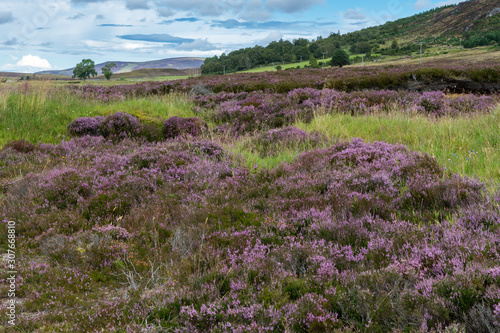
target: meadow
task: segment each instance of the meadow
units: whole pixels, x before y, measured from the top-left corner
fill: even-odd
[[[411,65],[248,73],[133,84],[67,85],[45,82],[0,85],[0,211],[2,235],[7,235],[7,221],[16,221],[18,318],[16,327],[8,327],[6,301],[0,308],[2,330],[18,332],[494,332],[500,330],[500,147],[499,66],[487,61],[479,64],[435,63],[422,67]],[[1,237],[0,248],[7,252],[8,237]],[[2,279],[1,294],[7,294],[8,284]]]

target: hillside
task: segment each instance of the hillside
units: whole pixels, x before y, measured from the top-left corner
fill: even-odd
[[[407,57],[419,51],[420,47],[416,42],[424,41],[423,49],[436,46],[474,48],[472,47],[500,44],[500,0],[471,0],[454,5],[440,7],[416,15],[380,25],[345,34],[333,33],[326,38],[320,37],[312,41],[302,38],[291,41],[281,40],[272,42],[265,47],[259,46],[237,50],[225,55],[206,58],[202,68],[202,74],[217,74],[241,71],[265,65],[288,63],[294,63],[301,60],[309,62],[311,67],[322,67],[321,61],[325,54],[327,59],[338,49],[347,50],[352,56],[365,54],[365,61],[371,61],[389,56],[398,56]]]
[[[125,73],[143,69],[175,69],[180,70],[192,68],[199,68],[203,62],[203,58],[179,57],[181,58],[169,58],[165,59],[141,62],[129,62],[113,61],[117,67],[112,71],[115,73]],[[36,74],[57,74],[69,76],[73,75],[73,68],[66,69],[64,70],[54,70],[40,72]],[[98,74],[101,74],[101,70],[105,65],[112,61],[108,61],[94,65]]]
[[[450,5],[437,8],[409,17],[400,19],[392,22],[388,22],[383,25],[368,28],[344,35],[347,41],[363,35],[372,35],[379,36],[385,39],[398,39],[405,42],[425,41],[436,45],[450,44],[458,42],[460,38],[465,39],[478,35],[500,31],[500,0],[471,0],[462,2],[456,5]]]

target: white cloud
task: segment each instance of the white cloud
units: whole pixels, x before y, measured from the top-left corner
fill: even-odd
[[[245,7],[239,16],[240,19],[254,21],[264,21],[268,20],[271,16],[271,14],[268,10],[264,8],[264,5],[261,0],[251,0],[247,2]]]
[[[196,12],[202,15],[211,16],[221,15],[225,10],[226,3],[224,2],[209,0],[181,0],[183,1],[175,0],[164,0],[160,2],[159,1],[159,5],[166,6],[171,9],[190,11]]]
[[[269,9],[274,10],[278,10],[287,13],[292,13],[301,12],[306,10],[315,5],[323,4],[325,0],[311,0],[307,1],[299,0],[267,0],[266,5]]]
[[[215,50],[218,48],[215,46],[206,39],[197,39],[197,40],[187,43],[183,43],[176,47],[177,50],[192,51],[208,51]]]
[[[415,10],[421,10],[429,8],[432,4],[430,0],[417,0],[417,1],[413,6]]]
[[[49,70],[53,68],[51,64],[47,60],[40,57],[29,54],[22,57],[15,65],[11,64],[7,64],[1,67],[1,69],[11,71],[16,71],[26,73],[30,73],[45,70]]]
[[[346,19],[353,20],[362,20],[366,19],[366,16],[358,10],[350,9],[349,9],[344,13],[343,17]]]
[[[14,20],[12,13],[13,12],[10,12],[0,11],[0,24],[3,24],[11,22]]]
[[[276,31],[269,33],[267,36],[260,40],[256,42],[257,45],[266,46],[270,43],[274,41],[278,41],[283,38],[283,33],[282,33],[278,31]]]
[[[169,17],[174,15],[175,13],[175,12],[167,8],[163,7],[159,7],[158,9],[157,7],[157,12],[158,16],[163,17]]]
[[[126,8],[131,10],[142,9],[149,9],[149,6],[145,0],[127,0],[126,7]]]

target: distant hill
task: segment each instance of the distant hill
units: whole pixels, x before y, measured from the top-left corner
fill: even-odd
[[[165,59],[141,62],[131,62],[113,61],[118,66],[113,69],[114,74],[131,72],[136,70],[145,69],[167,69],[182,70],[192,68],[199,68],[203,64],[204,58],[179,57],[181,58],[169,58]],[[55,70],[38,72],[37,74],[57,74],[61,75],[72,76],[74,67],[63,70]],[[95,65],[96,72],[100,75],[102,67],[112,61],[108,61]]]
[[[274,41],[265,47],[260,46],[232,51],[228,54],[206,58],[201,70],[203,74],[218,74],[241,71],[261,66],[276,65],[282,63],[295,63],[302,60],[307,62],[312,61],[308,66],[317,67],[323,66],[320,62],[323,57],[328,58],[339,48],[347,51],[353,56],[358,56],[353,60],[361,62],[363,53],[365,61],[372,61],[378,58],[393,56],[408,56],[415,52],[419,52],[420,46],[415,42],[424,42],[423,49],[435,46],[472,48],[477,46],[500,45],[500,0],[468,0],[455,5],[450,5],[437,8],[409,17],[400,19],[380,25],[344,34],[332,33],[327,37],[319,37],[315,40],[309,40],[302,38],[291,41],[286,40]]]
[[[463,39],[480,34],[493,33],[500,31],[500,0],[468,0],[455,5],[449,5],[437,8],[409,17],[386,23],[382,25],[365,29],[351,33],[353,35],[367,33],[373,33],[389,39],[396,38],[405,41],[412,42],[424,40],[434,44],[447,44],[453,38],[459,38]]]

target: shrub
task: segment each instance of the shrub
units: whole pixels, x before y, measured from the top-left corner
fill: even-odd
[[[266,132],[260,134],[250,141],[250,145],[258,152],[261,157],[270,156],[274,156],[284,149],[288,149],[302,151],[315,148],[316,147],[327,141],[327,138],[319,133],[310,133],[292,126],[281,129],[272,129]]]
[[[80,199],[90,196],[91,192],[90,187],[81,176],[79,170],[72,168],[64,168],[60,169],[53,169],[47,174],[39,184],[39,188],[45,201],[41,207],[48,208],[51,206],[57,207],[59,209],[64,209],[68,207],[76,205]]]
[[[147,124],[143,124],[139,133],[138,136],[144,138],[146,141],[151,142],[156,142],[161,141],[163,137],[161,129],[157,126],[153,124],[145,123]]]
[[[137,137],[141,130],[142,126],[137,118],[133,116],[123,112],[118,112],[105,118],[101,125],[101,129],[103,136],[112,138],[113,139],[122,139],[128,137]]]
[[[195,117],[191,118],[184,118],[175,116],[166,120],[163,127],[162,132],[165,138],[176,138],[180,136],[184,136],[188,135],[193,136],[198,136],[202,134],[204,130],[208,128],[205,122],[200,119]]]
[[[16,140],[10,142],[6,144],[2,150],[5,150],[10,148],[17,152],[22,153],[29,153],[34,151],[38,148],[35,145],[25,140]]]
[[[205,86],[201,84],[197,85],[196,85],[192,88],[191,93],[195,95],[204,95],[202,96],[208,95],[212,95],[213,93],[210,89]]]
[[[73,137],[79,137],[87,135],[96,136],[101,135],[101,127],[104,117],[97,116],[99,117],[81,117],[73,120],[67,127],[69,135]]]

